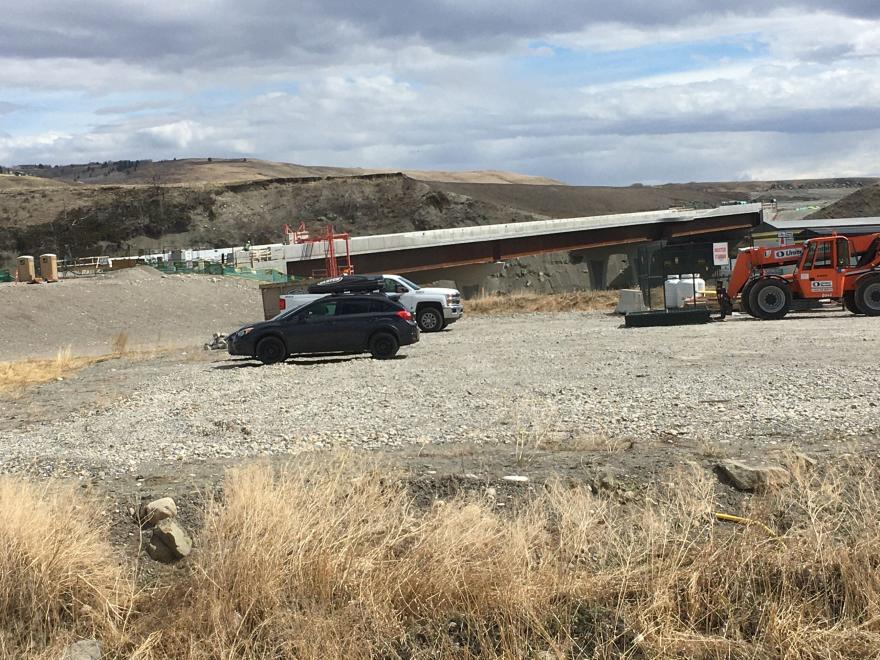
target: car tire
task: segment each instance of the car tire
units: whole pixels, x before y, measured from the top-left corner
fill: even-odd
[[[858,283],[855,292],[854,301],[861,313],[870,316],[880,316],[880,276],[876,275],[869,275],[861,278]]]
[[[283,341],[277,337],[271,336],[262,339],[258,344],[256,350],[256,358],[265,365],[273,364],[284,361],[288,355],[286,347]]]
[[[444,325],[443,311],[432,305],[425,305],[417,311],[416,320],[419,327],[423,332],[437,332],[443,329]]]
[[[396,355],[399,349],[399,342],[391,333],[385,332],[378,332],[370,340],[369,347],[372,357],[376,359],[391,359]]]
[[[753,286],[749,294],[749,307],[755,317],[764,320],[779,320],[786,316],[791,309],[792,295],[788,284],[782,280],[773,278],[759,279]]]
[[[844,292],[843,300],[843,304],[846,309],[853,314],[858,315],[862,315],[863,313],[856,304],[855,291]]]

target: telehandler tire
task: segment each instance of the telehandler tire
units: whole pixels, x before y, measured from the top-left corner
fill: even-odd
[[[754,316],[763,320],[776,320],[784,318],[791,309],[792,296],[789,286],[782,280],[774,278],[764,278],[758,280],[751,288],[749,295],[749,306]]]
[[[880,316],[880,275],[866,275],[861,278],[858,283],[855,292],[855,304],[863,314],[870,316]]]
[[[859,309],[856,303],[855,295],[855,291],[844,292],[843,303],[844,307],[850,312],[855,315],[860,315],[864,313]]]
[[[755,315],[751,308],[749,304],[749,297],[752,287],[752,283],[747,283],[743,288],[740,295],[740,311],[754,317]]]

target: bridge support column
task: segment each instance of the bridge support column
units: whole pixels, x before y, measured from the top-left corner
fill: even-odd
[[[592,256],[587,261],[590,280],[590,289],[597,290],[607,288],[607,273],[609,260],[607,256],[596,258]]]

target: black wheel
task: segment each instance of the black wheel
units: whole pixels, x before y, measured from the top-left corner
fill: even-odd
[[[880,276],[876,275],[869,275],[861,278],[858,283],[855,292],[854,300],[856,305],[860,312],[869,316],[880,316]]]
[[[759,279],[751,288],[748,304],[754,316],[764,320],[777,320],[783,318],[791,310],[792,296],[789,286],[782,280],[771,278]]]
[[[264,364],[272,364],[280,362],[286,359],[287,355],[286,347],[283,341],[276,337],[266,337],[258,343],[256,351],[256,357]]]
[[[862,313],[856,303],[855,295],[855,291],[844,292],[843,302],[844,306],[847,310],[853,314],[860,315]]]
[[[377,359],[389,359],[395,356],[399,349],[399,344],[397,340],[392,334],[385,332],[379,332],[371,338],[369,347],[372,356]]]
[[[743,288],[741,292],[740,299],[739,303],[741,312],[745,313],[751,316],[756,316],[749,305],[749,297],[753,284],[754,283],[748,282]]]
[[[436,332],[442,330],[444,326],[443,314],[441,310],[432,306],[425,306],[417,311],[416,321],[419,327],[423,332]]]

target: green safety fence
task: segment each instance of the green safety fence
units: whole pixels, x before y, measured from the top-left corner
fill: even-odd
[[[154,266],[163,273],[189,273],[226,276],[244,278],[262,282],[285,283],[297,279],[277,270],[257,270],[246,267],[233,267],[213,262],[166,262]]]
[[[5,269],[0,269],[0,282],[10,282],[15,281],[10,271]]]

